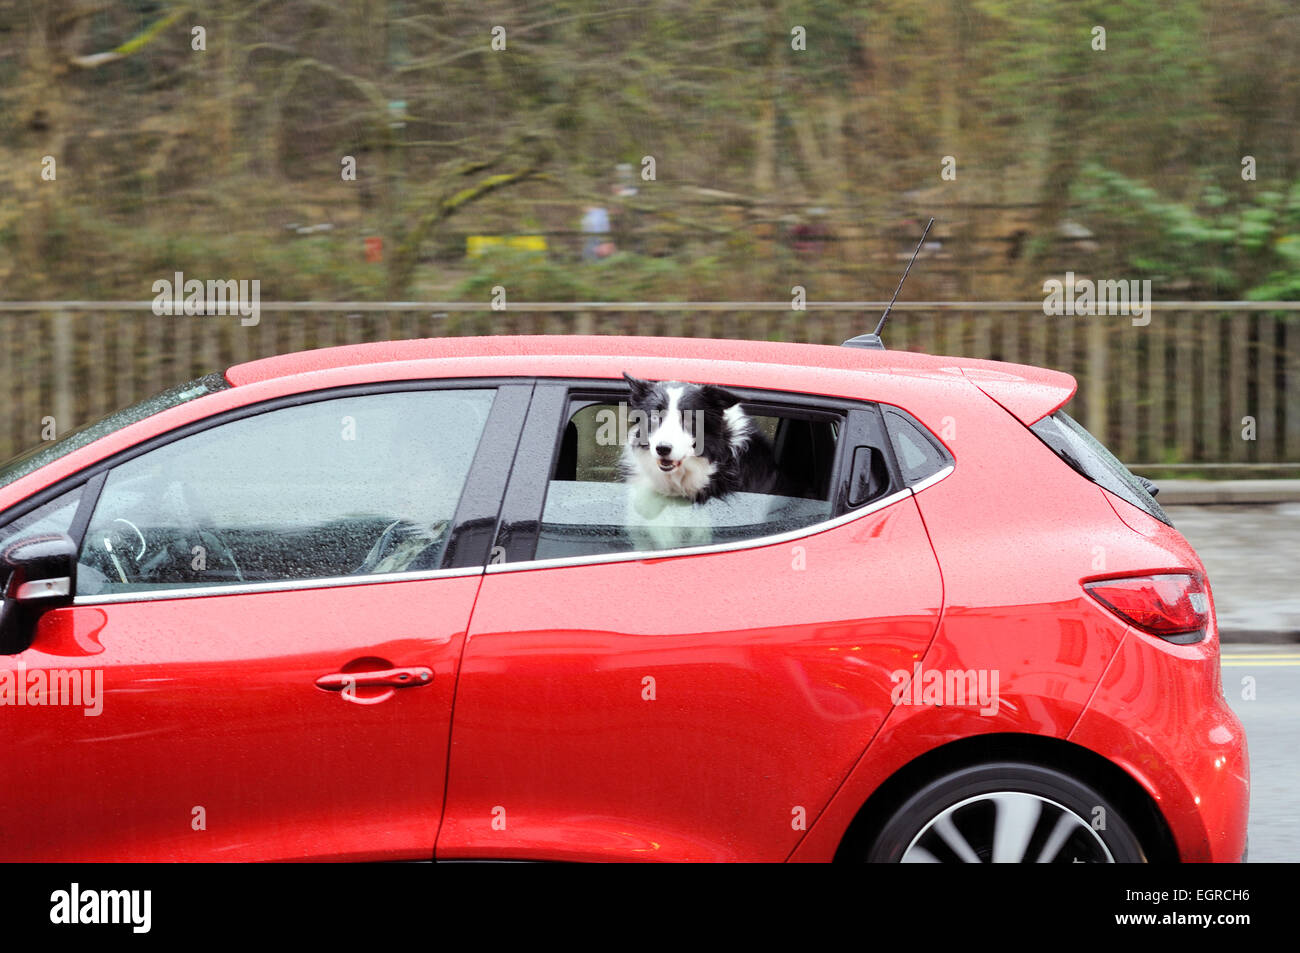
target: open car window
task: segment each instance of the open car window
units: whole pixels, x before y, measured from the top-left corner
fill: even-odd
[[[778,414],[766,409],[749,413],[761,434],[770,444],[786,484],[802,489],[801,496],[740,492],[698,503],[659,494],[641,485],[625,481],[622,466],[624,432],[617,426],[620,405],[612,401],[578,400],[570,406],[548,487],[534,559],[542,560],[668,550],[738,543],[793,531],[830,519],[834,509],[831,487],[842,420],[834,414]]]
[[[736,493],[700,504],[642,491],[622,483],[553,482],[549,489],[536,554],[537,559],[567,558],[614,553],[675,549],[736,543],[795,530],[829,519],[831,502],[756,493]]]

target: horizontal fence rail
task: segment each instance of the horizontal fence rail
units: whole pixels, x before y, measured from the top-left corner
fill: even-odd
[[[763,311],[784,311],[794,313],[790,303],[785,301],[577,302],[507,302],[506,307],[498,308],[489,302],[441,301],[266,301],[259,304],[262,311],[295,313],[422,311],[439,312],[568,312],[723,311],[739,313]],[[153,311],[154,301],[69,301],[0,301],[0,312],[117,311]],[[893,303],[891,310],[899,312],[964,311],[1019,311],[1043,312],[1043,301],[925,301]],[[1300,301],[1153,301],[1147,306],[1154,311],[1204,311],[1221,312],[1244,311],[1300,311]],[[840,311],[883,310],[889,301],[819,301],[807,300],[801,310],[816,311]]]
[[[0,416],[0,458],[4,458],[162,390],[238,362],[286,352],[368,341],[467,335],[583,333],[762,339],[834,345],[873,328],[886,301],[806,302],[806,310],[792,311],[790,302],[509,302],[503,311],[486,302],[260,302],[257,324],[243,324],[239,315],[155,316],[152,301],[0,301],[0,388],[7,412]],[[1008,361],[1060,369],[1080,381],[1070,411],[1123,460],[1148,470],[1295,469],[1300,476],[1300,302],[1208,301],[1151,301],[1150,323],[1135,326],[1128,315],[1047,316],[1041,301],[951,302],[898,302],[883,335],[890,349]]]

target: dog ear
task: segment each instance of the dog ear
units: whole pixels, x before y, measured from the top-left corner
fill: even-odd
[[[699,393],[700,397],[706,406],[721,411],[739,403],[741,398],[733,393],[721,387],[709,384],[700,386]]]
[[[630,386],[633,401],[638,401],[644,399],[654,387],[654,383],[634,377],[623,371],[623,376]]]

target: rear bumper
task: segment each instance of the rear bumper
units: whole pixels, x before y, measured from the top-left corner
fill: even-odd
[[[1222,695],[1216,634],[1200,645],[1178,646],[1130,629],[1086,710],[1068,738],[1108,759],[1131,775],[1153,799],[1173,837],[1180,860],[1187,862],[1237,862],[1245,860],[1249,801],[1249,757],[1244,729]]]

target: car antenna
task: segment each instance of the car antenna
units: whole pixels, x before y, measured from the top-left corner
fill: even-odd
[[[880,335],[891,309],[897,298],[903,283],[910,272],[910,269],[923,245],[929,230],[934,223],[935,218],[931,217],[924,229],[920,240],[910,259],[891,299],[873,332],[856,336],[844,342],[842,346],[878,349],[885,349]]]

